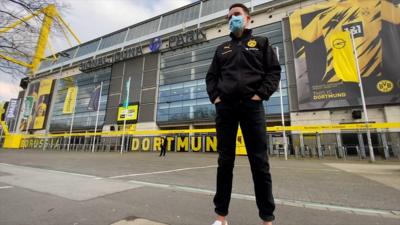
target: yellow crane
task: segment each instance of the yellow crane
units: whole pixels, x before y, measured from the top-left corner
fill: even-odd
[[[30,63],[25,62],[4,54],[0,54],[0,58],[4,59],[19,65],[26,67],[30,69],[30,74],[28,75],[34,76],[39,66],[41,61],[45,59],[44,56],[47,45],[51,46],[50,45],[49,40],[48,42],[51,29],[54,19],[58,19],[59,23],[64,26],[78,43],[80,44],[81,42],[72,30],[66,23],[62,18],[60,14],[53,3],[49,5],[39,10],[38,10],[16,22],[0,30],[0,36],[8,32],[22,23],[27,21],[38,15],[43,14],[44,16],[36,47],[35,53]],[[64,35],[70,45],[71,43],[67,35],[62,26],[61,27]],[[53,53],[54,60],[56,58]]]

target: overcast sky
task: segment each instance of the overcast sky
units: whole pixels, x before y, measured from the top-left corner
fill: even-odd
[[[86,42],[93,39],[106,34],[131,25],[191,3],[198,0],[59,0],[67,4],[69,8],[65,11],[64,19],[72,28],[82,42]],[[19,90],[19,80],[14,79],[9,75],[0,73],[0,101],[7,101],[11,98],[17,97]],[[52,46],[58,51],[69,48],[67,42],[53,37],[51,40]]]

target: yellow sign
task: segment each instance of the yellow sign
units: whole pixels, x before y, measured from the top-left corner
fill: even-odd
[[[256,46],[257,44],[256,40],[254,39],[250,39],[247,43],[248,47],[251,47],[252,48]]]
[[[380,92],[387,93],[392,91],[394,87],[394,85],[392,81],[388,80],[382,80],[377,83],[377,88]]]
[[[138,110],[139,106],[137,102],[136,104],[130,105],[126,108],[124,106],[120,106],[118,109],[118,116],[117,121],[119,122],[123,122],[125,119],[126,116],[126,121],[135,122],[137,121],[138,115]]]
[[[40,83],[40,85],[38,95],[39,96],[45,95],[50,93],[51,91],[53,80],[49,79],[45,79],[47,80],[42,80]]]
[[[333,66],[335,71],[338,78],[345,82],[359,82],[358,76],[356,68],[355,57],[354,58],[352,43],[350,33],[346,31],[342,32],[337,32],[331,35],[331,42],[333,61]]]
[[[77,95],[78,89],[77,87],[69,87],[67,93],[64,104],[63,110],[63,114],[69,114],[73,113],[75,107]]]
[[[194,152],[201,152],[202,150],[206,152],[217,152],[217,139],[215,135],[211,134],[207,135],[195,136],[183,136],[180,134],[176,134],[178,135],[169,136],[165,138],[166,146],[166,151],[187,152],[191,151]],[[145,151],[149,151],[153,150],[158,151],[161,149],[162,142],[161,141],[161,137],[157,136],[151,136],[149,137],[132,137],[131,146],[131,151],[138,151],[140,150]],[[247,154],[245,152],[241,154]]]

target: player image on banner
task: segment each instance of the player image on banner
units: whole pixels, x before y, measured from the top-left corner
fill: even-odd
[[[27,131],[25,130],[29,128],[27,127],[33,127],[28,125],[32,125],[33,117],[32,115],[34,111],[34,109],[38,99],[38,96],[39,82],[35,82],[37,83],[31,83],[29,86],[27,96],[24,101],[24,109],[23,116],[20,123],[19,128],[22,131]]]
[[[340,78],[347,75],[338,76],[338,65],[335,70],[331,40],[333,35],[339,32],[346,31],[352,32],[358,55],[358,61],[367,104],[387,104],[400,102],[400,86],[399,78],[400,64],[396,62],[400,56],[400,24],[399,20],[400,14],[399,6],[397,1],[377,0],[334,0],[324,3],[319,3],[296,11],[289,17],[292,40],[294,46],[296,75],[299,105],[300,110],[361,105],[358,83],[347,82]]]
[[[20,131],[26,131],[27,126],[29,130],[34,129],[43,129],[45,124],[48,110],[48,106],[50,105],[50,99],[51,95],[50,94],[52,90],[53,84],[53,80],[47,79],[39,82],[33,83],[29,86],[29,90],[27,96],[25,100],[26,108],[25,106],[23,117],[20,124]],[[28,101],[30,103],[26,104]]]
[[[45,122],[49,104],[50,106],[50,95],[52,88],[53,84],[53,80],[47,79],[40,81],[40,83],[38,95],[38,99],[35,110],[34,114],[34,118],[33,129],[43,129],[44,127]]]

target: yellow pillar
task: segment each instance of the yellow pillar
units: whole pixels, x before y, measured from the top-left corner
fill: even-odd
[[[36,48],[36,53],[32,61],[32,73],[34,74],[39,66],[40,62],[44,55],[48,40],[50,31],[54,18],[55,17],[57,12],[56,9],[55,5],[51,4],[49,6],[43,9],[44,17],[41,29]]]

